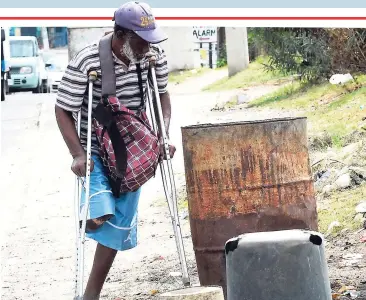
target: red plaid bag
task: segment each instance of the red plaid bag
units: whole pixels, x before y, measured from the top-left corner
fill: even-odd
[[[102,38],[99,45],[99,51],[102,73],[102,97],[93,114],[93,124],[99,145],[99,152],[109,179],[112,189],[113,194],[117,197],[122,193],[130,191],[135,191],[155,175],[159,160],[159,139],[149,123],[144,107],[145,105],[143,91],[140,65],[136,64],[141,97],[141,104],[136,113],[122,105],[118,99],[112,94],[115,94],[115,81],[114,66],[110,44],[110,35]]]

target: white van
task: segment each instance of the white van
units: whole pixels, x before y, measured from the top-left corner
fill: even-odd
[[[32,36],[9,36],[9,48],[10,56],[9,60],[10,70],[10,78],[8,81],[9,92],[24,91],[31,91],[34,93],[48,93],[48,76],[42,56],[40,55],[40,51],[36,37]]]

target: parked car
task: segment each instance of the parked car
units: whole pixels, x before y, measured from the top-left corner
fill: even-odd
[[[63,60],[58,57],[53,57],[46,62],[46,68],[48,73],[48,77],[50,88],[50,92],[53,93],[58,91],[58,89],[60,82],[68,64],[68,60],[67,59],[63,59]]]
[[[10,57],[9,61],[10,67],[10,75],[11,77],[8,81],[8,85],[10,92],[21,91],[31,91],[34,93],[48,93],[48,76],[42,56],[40,55],[40,51],[36,37],[32,36],[10,36],[9,39]]]

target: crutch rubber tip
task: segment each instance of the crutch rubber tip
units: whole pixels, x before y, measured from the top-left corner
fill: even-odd
[[[95,81],[97,78],[97,72],[95,71],[91,71],[89,74],[89,81]]]

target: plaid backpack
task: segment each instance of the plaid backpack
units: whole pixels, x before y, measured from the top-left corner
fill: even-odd
[[[160,154],[159,147],[159,141],[157,135],[153,130],[150,124],[145,111],[145,105],[140,64],[136,64],[141,99],[141,103],[136,113],[122,105],[116,96],[116,80],[111,45],[111,40],[112,34],[108,34],[101,39],[99,43],[99,50],[102,78],[102,97],[93,114],[93,124],[98,142],[100,155],[115,197],[119,197],[122,192],[135,191],[155,175],[158,164]]]

